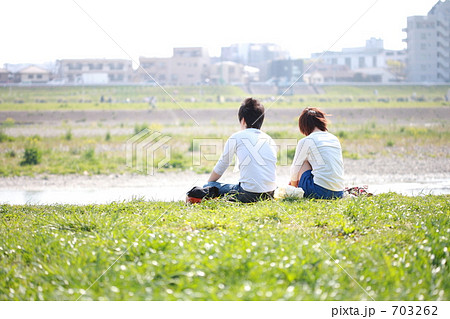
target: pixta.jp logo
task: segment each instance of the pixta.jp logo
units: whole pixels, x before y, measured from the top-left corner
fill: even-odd
[[[127,167],[134,168],[138,171],[147,173],[147,174],[152,175],[155,173],[155,169],[160,169],[170,161],[171,151],[170,145],[168,143],[172,138],[160,132],[144,129],[126,141],[126,163]]]

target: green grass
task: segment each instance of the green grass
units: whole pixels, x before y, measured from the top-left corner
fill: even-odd
[[[120,148],[126,142],[126,137],[113,138],[106,141],[104,136],[84,137],[73,137],[72,133],[63,135],[58,137],[42,137],[36,136],[32,138],[33,142],[33,148],[37,150],[40,158],[39,163],[28,165],[21,165],[26,158],[26,150],[29,149],[30,137],[21,136],[14,138],[8,137],[7,141],[0,142],[0,176],[14,176],[44,174],[98,174],[121,173],[129,171],[126,166],[125,151]]]
[[[377,97],[385,97],[387,96],[395,98],[402,97],[412,97],[415,92],[417,98],[424,96],[425,97],[444,97],[450,87],[449,85],[372,85],[350,86],[349,85],[343,86],[335,86],[332,85],[328,86],[323,86],[325,93],[330,96],[365,97],[375,97],[374,90],[378,91]]]
[[[210,155],[217,151],[217,156],[210,159],[200,155],[199,145],[193,145],[193,138],[219,139],[224,143],[229,136],[234,132],[235,127],[231,126],[221,133],[214,133],[214,128],[205,134],[194,133],[196,128],[187,126],[183,128],[183,133],[170,131],[178,127],[163,126],[154,122],[150,125],[142,123],[130,128],[130,135],[114,135],[109,132],[114,127],[106,126],[99,130],[98,135],[86,137],[74,134],[74,127],[65,124],[60,127],[61,135],[50,137],[32,137],[22,136],[12,137],[0,129],[0,177],[47,174],[111,174],[136,173],[147,174],[146,170],[138,170],[134,167],[126,167],[126,142],[133,134],[141,131],[147,127],[151,130],[159,131],[172,138],[168,143],[171,148],[171,159],[160,171],[177,171],[192,170],[198,173],[209,173],[215,165],[223,146],[209,149],[202,145],[202,151]],[[428,147],[432,145],[440,150],[431,150],[433,156],[443,157],[446,161],[446,151],[450,137],[450,131],[445,123],[438,124],[430,127],[420,126],[411,127],[393,124],[385,125],[379,124],[374,121],[370,121],[360,124],[347,124],[335,125],[331,124],[330,131],[338,137],[342,145],[344,158],[357,160],[381,155],[388,151],[390,155],[409,156],[417,153],[417,147]],[[275,139],[299,139],[303,137],[294,125],[290,129],[286,129],[286,125],[282,126],[273,125],[267,127],[266,132]],[[40,153],[40,162],[35,165],[21,165],[25,157],[25,152],[30,143],[30,139],[34,140],[33,145]],[[291,164],[295,153],[295,145],[287,149],[287,154],[278,154],[279,163]],[[154,167],[166,155],[162,149],[155,153]],[[194,163],[193,158],[199,159],[200,163]],[[429,156],[428,153],[420,156]]]
[[[121,174],[128,173],[147,174],[145,158],[141,169],[137,170],[136,165],[136,154],[133,152],[133,162],[131,167],[126,166],[126,142],[132,135],[113,136],[107,131],[106,135],[87,136],[74,136],[69,128],[62,136],[42,137],[36,135],[32,138],[24,136],[12,137],[0,131],[0,177],[15,176],[33,176],[41,174],[52,174],[56,175],[75,174],[95,175],[102,174]],[[158,170],[161,171],[170,171],[193,170],[197,172],[209,172],[216,163],[208,162],[206,166],[192,166],[192,152],[188,152],[193,136],[174,135],[170,143],[171,147],[170,161]],[[27,159],[27,151],[30,147],[30,140],[33,140],[32,148],[39,152],[39,162],[28,165],[21,164]],[[163,147],[154,153],[154,168],[165,156],[165,152]],[[148,126],[144,124],[135,128],[138,132]],[[150,125],[151,129],[156,125]]]
[[[0,300],[88,300],[371,300],[448,300],[450,296],[449,265],[450,196],[407,197],[390,193],[372,197],[327,201],[309,200],[264,202],[248,205],[214,200],[197,205],[186,205],[180,202],[147,202],[139,200],[105,205],[73,206],[20,206],[0,205]],[[111,266],[104,276],[99,276]]]
[[[146,109],[152,108],[145,99],[151,96],[157,96],[157,109],[175,109],[181,107],[191,109],[236,108],[245,97],[253,95],[245,92],[241,87],[226,86],[182,87],[166,87],[169,97],[160,87],[140,86],[89,86],[19,87],[0,87],[0,110],[7,111],[84,110],[91,109],[95,110]],[[262,99],[266,107],[285,108],[293,107],[300,108],[312,105],[317,105],[323,108],[368,108],[379,107],[383,108],[396,107],[441,107],[450,105],[444,98],[450,86],[442,85],[426,86],[397,85],[383,86],[327,86],[322,86],[324,93],[319,95],[305,95],[283,96],[275,104],[272,97],[268,95],[259,95],[254,97]],[[100,103],[101,96],[108,102],[111,97],[111,103],[107,102]],[[379,95],[373,94],[376,89]],[[172,102],[172,98],[178,102]]]
[[[28,86],[6,87],[0,87],[0,97],[3,102],[16,102],[18,105],[21,102],[34,102],[39,104],[43,104],[52,102],[61,104],[73,102],[94,103],[100,103],[101,97],[104,96],[104,104],[109,104],[108,101],[110,97],[112,102],[134,102],[139,100],[143,101],[145,97],[156,96],[159,102],[172,99],[159,87],[135,85],[136,86],[125,86]],[[217,99],[217,95],[230,96],[243,96],[243,89],[233,86],[205,86],[201,87],[191,86],[186,87],[165,87],[167,93],[176,99],[186,100],[192,97],[200,97]]]

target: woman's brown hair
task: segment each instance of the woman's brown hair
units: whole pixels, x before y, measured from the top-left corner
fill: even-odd
[[[317,108],[311,107],[307,107],[309,108],[305,108],[299,118],[299,126],[300,132],[306,136],[310,135],[316,127],[322,131],[327,131],[327,120],[325,117],[326,114]]]

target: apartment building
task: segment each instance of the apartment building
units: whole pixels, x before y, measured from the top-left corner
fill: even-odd
[[[139,60],[140,67],[137,70],[138,77],[136,78],[138,82],[149,83],[155,83],[155,81],[161,85],[166,85],[170,83],[171,75],[171,58],[156,58],[140,57]]]
[[[319,53],[313,53],[311,56],[312,59],[319,60],[323,63],[329,65],[334,65],[347,66],[348,69],[356,73],[367,74],[372,76],[382,82],[389,82],[402,80],[402,74],[397,69],[396,72],[392,72],[391,62],[394,61],[401,65],[404,65],[406,61],[406,50],[388,50],[384,49],[383,39],[371,38],[367,40],[365,47],[343,48],[341,52],[335,52],[331,51]]]
[[[268,75],[270,79],[279,85],[289,85],[294,82],[303,82],[303,78],[302,78],[304,67],[302,59],[278,59],[270,62],[269,67]]]
[[[230,46],[221,48],[221,61],[230,61],[258,68],[260,71],[260,80],[265,82],[269,77],[270,62],[273,60],[284,59],[289,59],[289,53],[281,48],[280,46],[272,43],[241,43],[237,44],[233,44]]]
[[[199,48],[174,48],[172,60],[172,66],[171,83],[175,85],[195,85],[203,83],[207,79],[209,78],[209,70],[210,60],[207,49],[198,47]]]
[[[210,58],[206,49],[199,47],[190,47],[186,48],[173,48],[173,56],[169,58],[156,58],[140,57],[140,66],[138,70],[138,77],[140,82],[151,82],[155,81],[162,85],[188,85],[198,85],[206,82],[210,76]]]
[[[251,82],[259,81],[259,69],[254,67],[246,66],[245,65],[230,61],[225,61],[223,62],[218,62],[211,65],[210,72],[210,83],[215,84],[221,85],[225,84],[240,85],[245,85]]]
[[[332,64],[319,63],[315,63],[307,66],[308,71],[303,77],[304,82],[311,84],[331,83],[340,82],[353,82],[360,79],[355,79],[355,72],[350,69],[348,65]]]
[[[450,82],[450,0],[438,1],[429,12],[426,16],[412,16],[407,18],[407,28],[402,30],[408,35],[404,40],[407,44],[407,80],[410,82]]]
[[[57,79],[65,83],[94,84],[123,83],[131,82],[133,72],[131,60],[121,59],[63,59],[57,61]]]

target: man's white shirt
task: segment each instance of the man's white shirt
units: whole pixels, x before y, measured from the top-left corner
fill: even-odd
[[[240,177],[239,181],[241,186],[245,191],[259,193],[274,191],[276,187],[276,163],[277,159],[276,150],[276,146],[273,140],[270,136],[258,129],[253,128],[249,128],[235,133],[227,140],[222,154],[214,169],[217,174],[222,175],[231,163],[235,154],[237,155]]]

